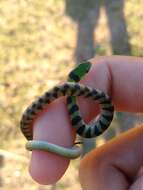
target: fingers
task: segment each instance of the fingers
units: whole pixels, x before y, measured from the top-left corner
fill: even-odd
[[[63,146],[67,147],[72,146],[74,141],[75,135],[70,124],[69,117],[67,111],[65,100],[64,98],[60,98],[49,105],[45,111],[39,116],[35,122],[33,127],[34,131],[34,140],[43,140]],[[40,183],[45,184],[50,184],[55,182],[61,178],[67,168],[69,164],[69,160],[60,156],[49,153],[46,153],[42,151],[32,151],[32,156],[30,166],[30,173],[34,180]],[[103,74],[102,75],[100,82],[96,82],[96,86],[102,90],[107,91],[108,83],[107,75],[103,75],[108,70],[101,65],[99,69],[98,66],[93,65],[92,69],[84,82],[95,88],[95,83],[96,79],[93,82],[93,77],[95,78],[99,78],[99,73]],[[78,98],[80,109],[84,119],[87,123],[95,114],[99,109],[99,107],[89,99]],[[100,70],[96,76],[94,71],[95,67]]]
[[[120,111],[137,112],[143,112],[143,101],[142,97],[143,93],[142,81],[143,71],[143,59],[141,58],[132,57],[124,56],[114,56],[110,57],[106,58],[107,65],[108,65],[111,72],[112,88],[112,98],[114,102],[116,110]]]
[[[137,179],[136,180],[131,186],[129,189],[130,190],[142,190],[143,188],[143,176],[142,176]]]
[[[138,172],[137,174],[137,178],[136,176],[135,180],[129,189],[130,190],[142,190],[143,188],[143,167],[141,167]]]
[[[58,100],[51,104],[47,107],[48,111],[45,110],[45,111],[41,116],[36,119],[34,126],[34,136],[33,138],[37,140],[42,140],[54,143],[62,146],[69,147],[73,145],[73,143],[75,136],[71,128],[69,125],[68,115],[66,109],[65,104],[63,99],[58,99]],[[69,164],[69,159],[59,156],[55,154],[49,153],[42,151],[32,151],[32,155],[30,167],[30,173],[34,180],[35,180],[40,183],[45,184],[51,184],[60,179],[62,175],[63,175]]]
[[[103,146],[93,151],[86,156],[84,158],[81,162],[80,169],[80,179],[83,189],[84,190],[101,190],[108,189],[112,190],[113,189],[120,190],[124,190],[129,188],[130,186],[134,181],[138,171],[141,167],[143,164],[143,152],[141,148],[141,147],[143,143],[143,125],[139,126],[141,127],[135,128],[127,132],[110,141]]]
[[[135,61],[131,61],[128,57],[121,57],[99,58],[101,57],[94,59],[90,61],[96,64],[93,64],[91,69],[83,81],[81,82],[88,86],[102,90],[111,96],[114,102],[115,106],[117,110],[139,111],[143,111],[143,101],[141,97],[143,96],[143,88],[141,88],[142,74],[143,68],[142,59],[132,59]],[[75,134],[72,129],[69,121],[69,117],[67,113],[66,103],[64,98],[61,98],[50,104],[47,108],[37,119],[34,124],[34,140],[43,140],[60,145],[67,147],[72,146],[74,139]],[[69,160],[54,154],[42,152],[43,151],[32,151],[32,157],[30,167],[30,172],[33,178],[38,182],[44,184],[48,184],[56,182],[64,173],[69,164]],[[78,101],[82,116],[87,123],[89,121],[97,115],[99,108],[96,103],[88,99],[78,98]],[[136,70],[135,64],[138,65]],[[134,74],[138,78],[134,77],[133,78]],[[125,67],[127,69],[122,69]],[[129,63],[132,62],[132,64]]]

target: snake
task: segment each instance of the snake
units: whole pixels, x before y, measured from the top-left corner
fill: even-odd
[[[83,79],[90,70],[92,65],[89,61],[85,61],[79,65],[69,73],[67,81],[63,84],[57,85],[50,90],[46,92],[36,100],[30,104],[24,112],[21,118],[20,124],[20,128],[23,134],[28,141],[26,144],[26,148],[29,150],[39,150],[51,152],[71,159],[74,159],[80,156],[82,151],[80,147],[75,144],[73,147],[63,147],[49,142],[33,140],[33,124],[38,115],[47,107],[47,105],[51,103],[58,98],[62,96],[66,96],[67,105],[67,109],[72,127],[75,129],[77,134],[84,138],[92,138],[98,136],[104,132],[109,126],[112,121],[114,113],[114,107],[112,102],[109,96],[101,90],[92,88],[88,86],[79,83],[81,79]],[[81,115],[77,100],[79,96],[90,99],[94,101],[98,101],[100,105],[101,110],[100,111],[100,115],[87,124],[84,121]]]

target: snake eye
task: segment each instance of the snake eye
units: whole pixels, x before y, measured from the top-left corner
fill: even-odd
[[[63,87],[65,90],[69,89],[69,85],[65,83]]]
[[[79,82],[80,81],[80,77],[74,72],[73,71],[69,74],[69,78],[70,78],[76,82]]]

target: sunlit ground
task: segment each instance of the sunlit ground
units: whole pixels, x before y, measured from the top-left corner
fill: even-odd
[[[56,84],[60,81],[65,79],[68,73],[74,65],[74,50],[76,46],[76,25],[71,19],[64,15],[64,1],[60,0],[59,1],[53,0],[43,1],[33,0],[29,1],[9,0],[2,0],[0,3],[0,95],[0,118],[1,149],[6,151],[0,151],[0,154],[4,155],[4,166],[0,172],[2,180],[1,188],[5,190],[11,190],[18,189],[25,190],[29,189],[34,190],[47,190],[51,189],[66,190],[71,189],[80,190],[80,186],[78,182],[78,168],[79,160],[73,161],[65,175],[58,183],[55,187],[40,186],[33,181],[32,180],[28,173],[29,153],[24,149],[25,141],[19,130],[19,122],[21,114],[25,107],[35,98],[43,92]],[[134,0],[126,0],[125,13],[127,20],[127,25],[133,52],[132,55],[143,56],[143,48],[142,44],[143,34],[142,30],[143,22],[143,14],[142,12],[143,2]],[[109,44],[110,40],[104,10],[102,10],[98,28],[95,33],[97,52],[98,55],[111,55],[111,48]],[[104,140],[101,137],[98,141],[98,145],[103,143]]]

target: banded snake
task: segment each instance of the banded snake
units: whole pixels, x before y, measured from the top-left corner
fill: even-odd
[[[68,82],[61,85],[57,85],[47,92],[46,92],[29,106],[25,111],[22,116],[20,124],[20,128],[22,132],[28,141],[25,147],[29,150],[40,150],[52,152],[63,156],[69,158],[73,159],[78,157],[81,153],[81,148],[75,145],[69,148],[59,146],[48,142],[42,141],[33,140],[33,136],[32,125],[34,120],[41,111],[46,108],[47,104],[49,104],[59,97],[63,96],[67,96],[67,109],[70,117],[71,123],[74,128],[79,135],[85,138],[90,138],[95,137],[103,133],[107,129],[111,122],[113,118],[114,111],[114,107],[108,95],[98,89],[94,89],[84,85],[78,83],[90,70],[92,64],[89,62],[85,62],[80,64],[73,70],[72,70],[68,76]],[[87,125],[82,118],[76,99],[77,96],[81,96],[92,99],[94,101],[98,101],[101,107],[101,113],[99,117],[94,119]]]

